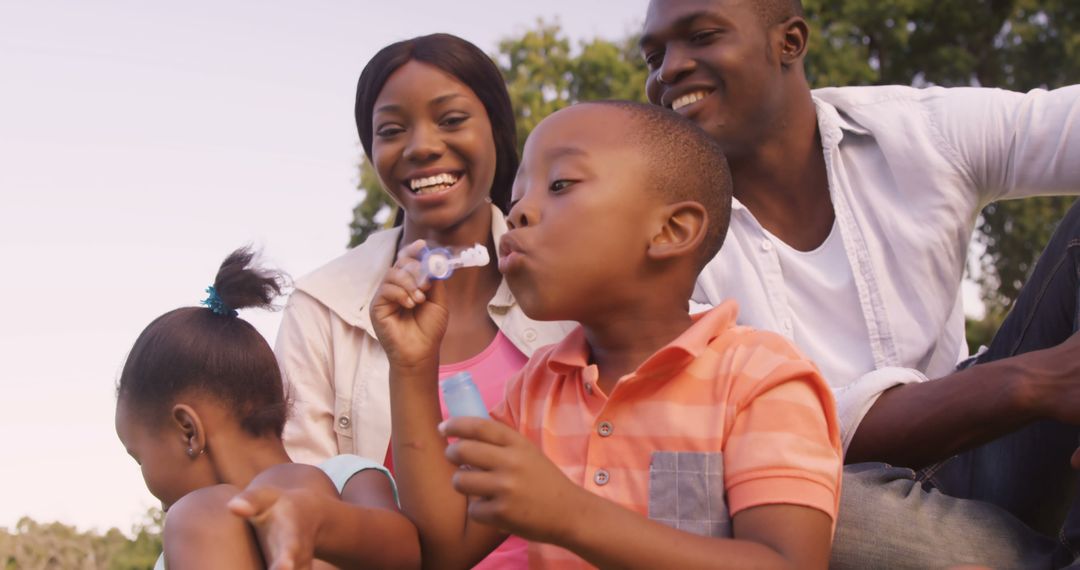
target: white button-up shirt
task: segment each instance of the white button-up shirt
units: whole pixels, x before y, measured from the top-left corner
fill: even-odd
[[[855,282],[875,367],[856,377],[827,378],[837,399],[845,451],[861,419],[883,391],[896,385],[946,376],[966,354],[964,320],[960,288],[970,239],[980,210],[993,200],[1080,192],[1080,86],[1023,94],[993,89],[965,88],[913,88],[896,86],[830,88],[813,91],[836,223]],[[794,330],[786,280],[771,242],[750,211],[736,200],[725,245],[700,275],[694,301],[715,304],[732,297],[740,303],[740,323],[785,334],[789,339],[801,336],[831,337],[830,322],[806,323],[808,330]],[[834,346],[840,359],[846,347]]]
[[[285,429],[284,440],[289,454],[296,461],[315,464],[337,454],[356,454],[381,463],[386,458],[391,432],[388,376],[390,364],[372,329],[369,308],[379,286],[394,261],[401,227],[373,234],[362,244],[298,281],[285,309],[275,348],[288,395],[294,403]],[[488,314],[506,337],[527,356],[542,346],[560,341],[575,325],[564,322],[540,322],[529,319],[518,306],[504,280],[488,304]],[[492,234],[496,243],[507,230],[502,212],[492,206]]]

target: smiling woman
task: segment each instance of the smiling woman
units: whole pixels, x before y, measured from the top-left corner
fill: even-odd
[[[298,281],[284,314],[276,348],[286,386],[295,401],[295,413],[284,430],[290,456],[299,461],[314,463],[340,453],[352,453],[391,465],[388,359],[373,332],[368,307],[402,247],[417,240],[449,247],[467,247],[481,243],[493,258],[495,245],[506,230],[504,217],[518,164],[514,118],[504,80],[493,62],[476,46],[450,34],[434,34],[392,44],[378,52],[363,70],[358,83],[355,112],[359,137],[384,189],[400,207],[396,228],[374,234],[353,250]],[[502,400],[504,384],[525,362],[535,349],[561,339],[569,329],[569,324],[534,322],[521,312],[495,265],[458,270],[446,283],[450,324],[439,354],[441,377],[470,369],[488,408]],[[524,542],[512,538],[478,567],[521,568],[528,566]]]

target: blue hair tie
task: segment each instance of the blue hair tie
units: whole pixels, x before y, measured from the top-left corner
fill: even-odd
[[[210,295],[200,303],[208,308],[217,315],[235,317],[238,315],[237,311],[227,306],[220,297],[213,286],[209,286],[205,291]]]

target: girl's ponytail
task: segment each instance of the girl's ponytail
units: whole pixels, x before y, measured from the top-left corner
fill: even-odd
[[[212,398],[234,415],[243,429],[256,436],[271,434],[280,437],[286,420],[287,405],[279,369],[272,351],[262,335],[247,322],[237,316],[237,310],[247,308],[273,308],[273,300],[281,294],[288,281],[283,274],[261,268],[254,264],[256,254],[251,248],[245,247],[232,252],[221,265],[211,287],[207,288],[208,298],[201,303],[207,308],[187,307],[173,310],[155,319],[140,335],[130,352],[118,383],[118,397],[130,401],[148,418],[168,418],[168,409],[181,397],[199,396]]]
[[[257,255],[249,246],[236,250],[227,256],[220,266],[212,286],[208,291],[212,297],[216,296],[223,306],[220,312],[214,307],[210,298],[202,302],[216,313],[226,312],[255,307],[267,309],[273,309],[272,302],[282,291],[285,286],[285,279],[281,274],[251,265]]]

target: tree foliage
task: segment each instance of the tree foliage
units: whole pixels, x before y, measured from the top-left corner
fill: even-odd
[[[151,509],[138,524],[133,527],[130,538],[116,528],[110,529],[104,535],[93,532],[80,532],[76,528],[59,523],[39,523],[27,517],[19,520],[12,532],[0,527],[0,570],[151,570],[162,549],[161,532],[164,516],[160,509]]]
[[[812,86],[892,84],[999,87],[1021,91],[1080,83],[1080,13],[1073,0],[802,0],[812,31],[806,66]],[[597,39],[573,44],[556,23],[542,21],[519,37],[505,37],[494,56],[505,76],[517,116],[519,145],[538,122],[552,112],[577,101],[606,98],[644,99],[645,69],[633,36],[620,41]],[[987,207],[980,218],[977,239],[982,253],[971,272],[981,285],[989,322],[971,328],[973,344],[987,343],[1059,220],[1072,202],[1070,198],[1055,197],[1002,202]],[[369,173],[361,175],[361,189],[366,196],[355,212],[351,245],[358,244],[377,223],[370,222],[375,211],[385,216],[388,201],[378,187],[377,179]]]

